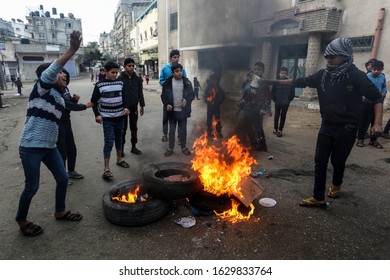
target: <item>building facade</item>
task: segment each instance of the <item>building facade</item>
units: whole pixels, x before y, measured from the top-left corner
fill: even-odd
[[[386,55],[386,47],[390,42],[390,21],[386,17],[386,11],[390,11],[390,1],[340,0],[249,0],[241,1],[229,0],[199,1],[181,0],[158,0],[159,21],[159,62],[161,66],[168,62],[168,54],[171,49],[179,49],[181,53],[181,61],[190,77],[197,76],[203,82],[210,71],[217,67],[222,69],[222,85],[237,94],[246,74],[253,66],[254,62],[262,61],[266,64],[265,77],[275,78],[281,66],[289,67],[290,79],[311,74],[325,66],[326,62],[323,57],[324,48],[333,39],[339,37],[347,37],[352,39],[354,47],[354,63],[364,71],[364,62],[373,57],[384,61],[385,67],[384,74],[390,76],[387,66],[390,62]],[[311,89],[297,90],[296,95],[305,100],[315,99],[317,95],[316,91]]]
[[[158,59],[158,27],[157,23],[158,17],[157,5],[157,1],[153,1],[141,15],[137,18],[136,23],[136,28],[137,30],[136,35],[139,39],[139,63],[140,67],[139,71],[144,75],[148,74],[150,78],[157,78],[159,74]]]
[[[74,29],[82,32],[82,28],[81,19],[77,18],[70,12],[67,17],[62,13],[57,14],[56,8],[52,8],[52,15],[49,11],[45,11],[42,5],[40,7],[30,11],[26,17],[27,23],[25,24],[20,20],[10,22],[12,29],[12,35],[7,39],[8,43],[2,53],[3,64],[5,69],[5,77],[12,75],[19,77],[24,81],[36,80],[36,69],[40,64],[53,61],[59,57],[70,45],[70,35]],[[75,77],[79,75],[83,59],[84,50],[82,46],[65,66],[65,69],[70,73],[71,77]],[[0,26],[0,31],[5,29]]]

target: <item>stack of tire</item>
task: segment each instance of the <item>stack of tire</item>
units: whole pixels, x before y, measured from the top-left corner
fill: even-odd
[[[174,200],[184,199],[188,197],[191,197],[201,190],[202,186],[199,180],[198,173],[191,169],[191,165],[179,162],[165,162],[167,163],[152,164],[145,168],[142,173],[142,180],[132,180],[123,182],[112,186],[103,196],[103,210],[106,218],[112,223],[123,226],[142,226],[153,222],[163,217],[171,211]],[[112,200],[112,197],[119,195],[127,194],[130,190],[133,193],[138,184],[140,187],[139,195],[148,194],[149,198],[147,201],[134,203],[124,203]],[[182,178],[182,180],[171,180],[166,178]]]

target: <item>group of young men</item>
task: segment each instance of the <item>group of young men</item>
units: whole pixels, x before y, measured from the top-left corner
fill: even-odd
[[[362,97],[371,102],[375,114],[371,127],[371,135],[379,135],[382,131],[383,98],[377,88],[366,75],[353,64],[352,47],[351,41],[346,38],[339,38],[332,41],[326,48],[324,55],[327,62],[326,68],[306,77],[293,80],[286,79],[286,69],[281,69],[279,80],[265,80],[262,76],[264,65],[260,62],[256,63],[254,71],[255,78],[249,79],[241,101],[246,106],[244,117],[251,125],[249,137],[255,141],[259,150],[266,151],[265,136],[262,127],[262,116],[270,113],[270,98],[275,101],[275,112],[278,117],[274,121],[275,135],[281,136],[289,103],[292,97],[291,89],[297,87],[312,87],[317,89],[322,123],[318,135],[315,156],[315,175],[313,195],[300,201],[299,206],[325,206],[327,164],[330,158],[333,166],[333,179],[327,193],[328,198],[340,197],[345,164],[355,142],[363,106]],[[78,49],[82,40],[80,32],[75,31],[70,35],[70,48],[53,63],[41,65],[37,70],[38,79],[31,92],[25,125],[20,138],[20,155],[26,179],[24,189],[21,195],[16,220],[23,234],[27,236],[35,236],[43,232],[40,226],[27,220],[27,216],[31,200],[39,188],[40,164],[44,163],[52,173],[56,181],[55,219],[71,221],[79,221],[83,218],[79,212],[66,211],[65,200],[69,177],[64,164],[65,159],[61,155],[57,146],[61,116],[68,109],[64,97],[69,80],[63,68],[66,63]],[[85,104],[81,109],[92,107],[95,117],[95,121],[103,126],[104,140],[103,154],[104,162],[104,171],[101,178],[108,179],[113,177],[110,167],[110,155],[114,144],[116,152],[116,165],[128,169],[129,164],[123,160],[125,131],[129,122],[131,130],[131,152],[138,155],[143,153],[136,148],[138,114],[143,114],[145,104],[142,87],[142,80],[135,72],[135,61],[128,57],[124,62],[125,71],[119,74],[119,65],[114,62],[107,62],[105,66],[105,78],[96,83],[89,103]],[[173,50],[170,55],[170,62],[161,70],[160,81],[162,88],[161,98],[163,105],[163,141],[169,144],[164,156],[171,156],[174,150],[176,129],[181,150],[186,155],[192,155],[186,145],[187,131],[187,119],[191,114],[191,102],[195,97],[195,93],[183,67],[179,62],[180,54],[178,50]],[[210,137],[213,129],[211,119],[216,120],[216,137],[222,138],[220,115],[220,108],[224,98],[224,92],[219,86],[220,75],[214,74],[209,77],[205,91],[204,98],[207,104],[207,131]],[[267,95],[265,88],[274,85],[273,95]],[[138,103],[141,109],[138,113]]]

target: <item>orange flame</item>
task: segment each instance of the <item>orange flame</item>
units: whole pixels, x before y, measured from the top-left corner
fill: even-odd
[[[221,147],[219,147],[208,145],[207,135],[205,132],[201,137],[196,140],[193,146],[195,150],[195,155],[192,161],[192,169],[199,172],[200,176],[199,177],[204,187],[204,190],[215,195],[219,196],[223,194],[233,195],[235,193],[241,193],[241,191],[236,189],[239,183],[243,177],[248,176],[251,172],[251,164],[257,164],[256,160],[250,155],[249,150],[241,145],[237,136],[235,135],[230,138],[226,141],[223,141]]]
[[[134,191],[134,192],[129,191],[127,194],[128,195],[122,195],[118,194],[116,197],[112,197],[112,200],[115,200],[120,202],[129,203],[136,203],[137,201],[138,195],[139,189],[140,191],[140,187],[138,184],[136,188]]]
[[[251,164],[257,164],[255,159],[249,154],[249,149],[242,146],[237,136],[233,136],[226,141],[222,141],[221,146],[217,147],[212,145],[208,145],[207,133],[205,133],[196,140],[193,146],[195,150],[195,155],[192,161],[192,169],[199,172],[199,178],[204,187],[204,190],[217,196],[225,194],[231,196],[235,194],[242,194],[239,184],[242,178],[248,176],[251,172]],[[216,214],[221,218],[230,220],[234,223],[243,219],[248,219],[253,213],[255,206],[251,205],[251,210],[247,216],[241,214],[237,209],[239,204],[232,202],[232,209],[226,211],[221,214]]]
[[[232,208],[221,213],[216,213],[218,212],[214,211],[215,214],[222,219],[230,221],[232,223],[236,223],[243,220],[249,220],[250,216],[254,213],[254,210],[255,208],[253,204],[249,204],[251,209],[247,215],[243,215],[242,213],[238,211],[239,203],[235,202],[233,198],[231,201],[232,203]]]

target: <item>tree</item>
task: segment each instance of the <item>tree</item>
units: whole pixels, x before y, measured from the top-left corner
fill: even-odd
[[[87,46],[85,47],[84,60],[84,65],[91,67],[96,62],[102,60],[102,53],[98,50],[99,46],[97,42],[89,42]]]

